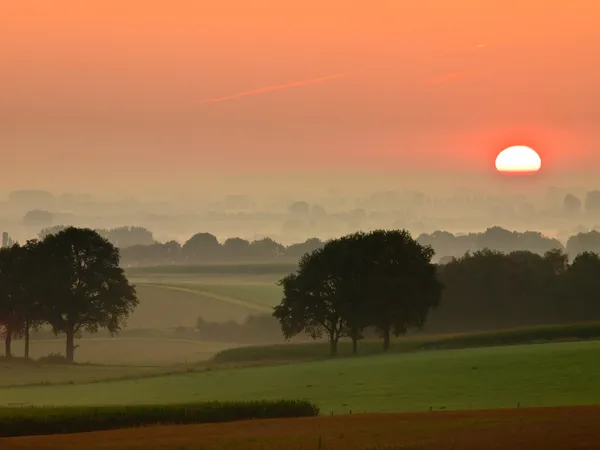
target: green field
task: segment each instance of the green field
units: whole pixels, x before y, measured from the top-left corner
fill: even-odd
[[[129,328],[148,328],[161,329],[180,326],[190,327],[195,325],[197,317],[202,316],[204,320],[215,322],[225,322],[231,320],[242,322],[250,315],[270,313],[272,309],[281,299],[281,288],[275,284],[283,276],[295,269],[295,265],[283,264],[249,264],[247,265],[220,265],[160,267],[129,269],[128,276],[137,288],[140,304],[129,319]]]
[[[0,389],[0,404],[23,403],[59,405],[146,404],[161,404],[218,400],[222,401],[271,400],[294,398],[310,400],[318,405],[323,413],[415,411],[432,409],[474,409],[558,405],[595,404],[600,402],[600,341],[514,346],[457,350],[446,350],[322,361],[264,367],[212,370],[143,379],[68,386],[46,386],[8,389]]]

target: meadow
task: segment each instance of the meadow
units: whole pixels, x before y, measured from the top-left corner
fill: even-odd
[[[228,401],[277,400],[290,397],[314,402],[324,414],[441,410],[457,410],[540,406],[587,405],[600,402],[600,385],[596,382],[600,376],[599,341],[446,350],[384,355],[232,369],[205,368],[195,372],[128,380],[81,384],[0,389],[0,404],[23,403],[54,405],[118,405],[163,404],[210,401]]]
[[[210,322],[223,322],[231,320],[242,321],[250,315],[269,313],[281,299],[281,289],[275,282],[296,268],[293,264],[224,264],[218,265],[150,267],[128,269],[128,276],[137,288],[140,304],[128,321],[130,328],[153,328],[157,329],[181,326],[192,327],[199,316]]]

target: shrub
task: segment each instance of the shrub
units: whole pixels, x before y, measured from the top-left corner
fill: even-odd
[[[289,400],[279,401],[235,402],[215,402],[192,404],[168,405],[148,405],[93,407],[72,407],[54,408],[42,407],[20,408],[0,408],[0,438],[5,437],[74,433],[138,427],[158,424],[165,425],[211,423],[253,419],[284,418],[317,416],[320,408],[307,401]]]
[[[44,364],[72,364],[71,362],[67,361],[66,357],[60,353],[50,353],[49,355],[42,357],[38,358],[38,362]]]

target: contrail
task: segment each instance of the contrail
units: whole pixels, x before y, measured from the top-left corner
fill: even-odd
[[[353,73],[350,72],[317,78],[277,85],[274,85],[256,89],[240,93],[219,97],[212,98],[200,101],[200,104],[210,103],[231,100],[262,93],[296,87],[338,79],[347,77]]]

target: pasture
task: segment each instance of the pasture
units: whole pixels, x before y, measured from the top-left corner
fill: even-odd
[[[282,365],[212,370],[208,368],[198,373],[185,373],[141,379],[76,385],[28,387],[0,390],[0,402],[4,405],[17,402],[50,405],[160,404],[211,401],[277,400],[283,398],[305,399],[315,403],[324,414],[415,411],[476,409],[596,404],[600,402],[600,386],[597,381],[600,377],[600,341],[563,343],[436,351],[383,355]]]
[[[189,327],[194,326],[198,315],[211,322],[242,321],[250,315],[269,313],[281,299],[281,288],[275,284],[281,278],[296,268],[292,264],[263,264],[231,265],[148,267],[128,269],[127,275],[137,288],[140,304],[129,320],[129,328],[149,328],[160,329],[182,326]]]
[[[153,337],[108,337],[88,335],[76,341],[78,347],[75,352],[76,361],[80,364],[127,365],[147,366],[170,365],[179,363],[204,361],[210,359],[216,352],[233,346],[211,342],[204,342],[199,340]],[[54,353],[65,353],[65,343],[63,339],[32,340],[30,354],[34,359]],[[22,355],[23,341],[19,340],[13,342],[13,350],[16,355]]]
[[[41,436],[0,439],[2,450],[55,450],[84,448],[88,450],[159,450],[241,449],[248,450],[360,450],[452,450],[475,449],[499,450],[514,449],[541,450],[589,450],[600,448],[600,407],[571,407],[567,408],[545,408],[459,412],[431,412],[411,414],[378,414],[306,418],[240,421],[232,423],[153,427],[136,429],[49,436]]]

